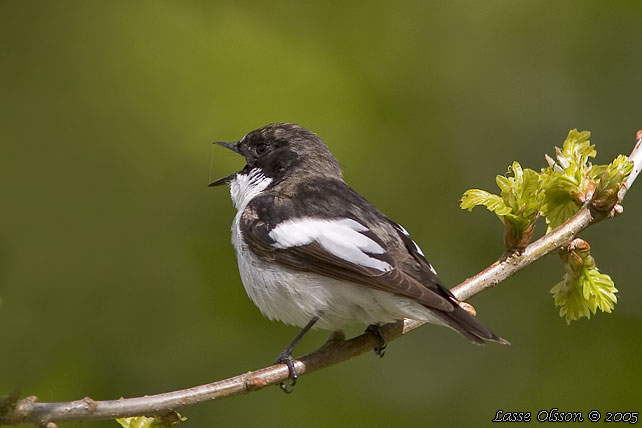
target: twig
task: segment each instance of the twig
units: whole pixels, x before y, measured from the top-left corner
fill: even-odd
[[[0,424],[12,425],[27,424],[45,427],[55,427],[54,421],[84,421],[143,415],[163,415],[179,409],[203,402],[245,394],[287,380],[289,371],[283,363],[215,382],[172,392],[119,400],[95,401],[88,397],[81,400],[69,402],[38,403],[36,397],[29,397],[19,400],[10,398],[0,403]],[[570,243],[575,236],[590,225],[606,217],[610,214],[598,212],[587,204],[563,224],[548,234],[527,246],[523,251],[505,256],[480,273],[466,280],[452,289],[458,299],[465,300],[499,283],[552,251]],[[303,356],[295,362],[297,373],[302,375],[331,366],[372,350],[378,343],[372,334],[365,334],[346,340],[335,332],[322,347]],[[406,319],[382,326],[382,333],[386,341],[391,341],[423,325],[420,321]],[[617,197],[620,202],[642,168],[642,130],[636,134],[636,145],[629,158],[634,164],[634,169]]]
[[[632,184],[635,180],[640,172],[642,168],[642,130],[638,130],[636,134],[636,144],[628,159],[634,163],[634,166],[632,171],[625,182],[623,190],[618,196],[619,199],[622,200],[626,191],[630,188]]]

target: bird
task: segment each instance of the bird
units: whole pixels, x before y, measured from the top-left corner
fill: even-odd
[[[378,341],[374,352],[383,357],[386,344],[379,328],[382,324],[408,318],[450,327],[475,344],[483,344],[487,341],[508,344],[465,310],[439,278],[435,269],[404,227],[391,220],[344,181],[341,166],[324,141],[315,133],[295,123],[271,123],[248,133],[236,142],[215,141],[220,145],[244,157],[246,164],[242,170],[210,182],[209,186],[229,185],[231,198],[236,209],[231,229],[232,243],[235,249],[241,279],[248,296],[267,318],[303,328],[274,362],[287,365],[289,386],[283,381],[279,387],[289,393],[298,379],[291,353],[305,333],[314,328],[336,331],[354,324],[365,324]]]

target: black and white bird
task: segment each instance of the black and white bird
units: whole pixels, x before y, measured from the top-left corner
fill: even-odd
[[[247,164],[242,170],[212,182],[210,186],[229,184],[231,196],[237,211],[231,230],[241,278],[247,294],[266,317],[304,328],[276,360],[288,365],[291,385],[297,380],[291,353],[302,336],[312,327],[333,330],[357,323],[373,326],[368,329],[379,336],[380,346],[376,350],[382,356],[385,345],[377,327],[381,324],[407,318],[448,326],[475,343],[483,344],[485,340],[507,343],[462,308],[458,301],[439,279],[435,270],[404,228],[391,220],[344,182],[341,167],[322,139],[312,132],[296,124],[274,123],[250,132],[237,142],[215,142],[245,157]]]

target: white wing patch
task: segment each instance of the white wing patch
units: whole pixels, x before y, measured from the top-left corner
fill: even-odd
[[[273,246],[280,249],[302,246],[315,242],[319,243],[325,250],[342,259],[352,263],[386,272],[391,270],[392,266],[386,262],[367,255],[369,254],[382,254],[386,252],[377,242],[359,232],[369,231],[367,227],[351,219],[325,220],[310,218],[301,218],[285,221],[279,224],[269,233],[269,237],[275,241]]]

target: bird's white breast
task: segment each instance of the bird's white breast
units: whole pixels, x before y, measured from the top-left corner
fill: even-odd
[[[253,198],[259,194],[271,184],[272,179],[265,176],[260,169],[254,168],[247,174],[238,173],[232,181],[230,185],[230,193],[234,204],[238,212],[242,212],[250,201]]]

